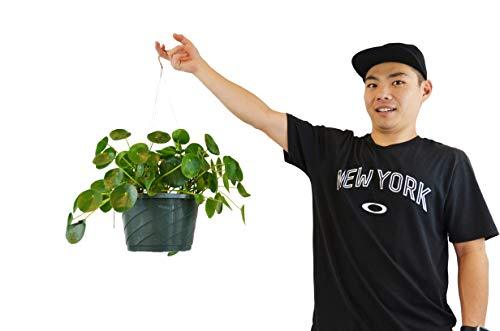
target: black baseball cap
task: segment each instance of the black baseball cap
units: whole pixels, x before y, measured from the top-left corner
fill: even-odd
[[[425,80],[427,80],[427,73],[424,56],[420,50],[415,45],[402,43],[389,43],[385,45],[373,47],[360,51],[353,56],[351,61],[354,68],[364,81],[367,73],[371,67],[377,64],[385,62],[398,62],[406,64],[417,70],[421,73]]]

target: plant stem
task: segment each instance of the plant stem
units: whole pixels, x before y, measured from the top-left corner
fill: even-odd
[[[125,174],[126,175],[139,186],[145,188],[145,187],[138,182],[125,171],[125,169],[120,166],[119,165],[120,170],[121,168],[122,170]]]
[[[200,174],[199,174],[196,176],[192,178],[195,179],[201,176],[206,172],[212,168],[208,168],[210,169],[207,169]],[[216,172],[217,179],[222,177],[218,176],[217,177],[218,173]],[[223,165],[225,164],[221,164],[221,167],[225,166]],[[215,165],[215,166],[217,170],[217,165]]]
[[[103,200],[101,204],[94,210],[84,218],[86,219],[96,211],[102,206],[107,203],[110,199],[111,198],[106,198],[108,199]],[[81,213],[81,214],[73,218],[74,221],[76,219],[86,213],[84,212]]]
[[[229,188],[238,188],[235,186],[229,186]],[[222,185],[223,186],[219,185],[218,187],[226,187]]]
[[[221,191],[220,193],[226,196],[237,208],[241,209],[241,207],[240,207],[231,200],[228,195]]]
[[[127,162],[130,167],[134,168],[134,165],[129,162],[128,161],[125,157],[121,158],[126,162]]]
[[[240,207],[231,199],[223,192],[221,192],[217,191],[220,193],[224,194],[237,208],[241,209],[241,207]],[[188,191],[182,190],[177,190],[176,192],[184,193],[188,194],[195,195],[194,193]],[[215,200],[216,200],[215,198],[211,197],[206,197],[207,199],[209,198]]]
[[[146,188],[138,182],[127,173],[124,168],[117,164],[120,169],[133,181],[139,186],[143,188]],[[135,169],[133,165],[129,162],[127,160],[124,156],[122,159],[123,160],[127,163],[128,163],[131,168]]]
[[[142,185],[133,178],[126,172],[124,168],[117,164],[120,169],[122,169],[122,170],[130,179],[134,181],[137,185],[142,187]],[[134,169],[134,167],[131,163],[127,161],[125,157],[121,158],[127,163]],[[108,144],[107,146],[114,148],[112,146]],[[128,140],[127,143],[128,145]],[[116,158],[115,159],[116,161]]]
[[[127,138],[125,138],[128,146],[130,150],[130,145]]]
[[[154,185],[156,181],[158,181],[164,177],[177,169],[181,167],[182,164],[179,164],[179,165],[175,167],[158,178],[153,181],[151,185],[152,186]]]

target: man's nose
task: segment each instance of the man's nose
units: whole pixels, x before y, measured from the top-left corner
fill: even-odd
[[[388,100],[392,99],[392,95],[390,93],[388,89],[381,89],[377,96],[377,100]]]

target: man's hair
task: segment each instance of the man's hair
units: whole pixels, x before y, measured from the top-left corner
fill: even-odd
[[[412,67],[410,68],[416,73],[418,80],[418,86],[420,87],[423,82],[424,81],[425,81],[424,77],[423,76],[420,72],[420,71],[417,70]]]

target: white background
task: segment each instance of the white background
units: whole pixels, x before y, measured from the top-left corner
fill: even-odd
[[[499,52],[497,35],[500,25],[492,2],[474,1],[472,5],[392,1],[321,2],[233,1],[19,1],[0,4],[0,77],[2,206],[0,294],[2,330],[240,330],[310,330],[313,310],[312,199],[309,180],[301,170],[284,162],[282,149],[263,133],[237,119],[194,75],[174,70],[166,60],[157,103],[154,107],[160,69],[153,41],[158,40],[171,48],[179,44],[171,35],[175,32],[190,38],[206,61],[223,76],[249,90],[275,110],[291,113],[312,123],[352,130],[358,137],[371,131],[371,124],[363,103],[363,84],[349,62],[356,51],[394,41],[416,44],[424,53],[434,92],[421,108],[417,124],[417,134],[465,150],[472,163],[480,186],[495,221],[500,221],[498,164]],[[130,143],[145,141],[147,133],[156,130],[172,131],[178,127],[186,128],[195,142],[203,143],[203,133],[211,133],[224,155],[230,155],[240,162],[244,175],[243,183],[252,196],[244,199],[235,191],[231,196],[238,205],[245,204],[247,225],[243,224],[237,207],[209,219],[200,207],[192,250],[169,257],[163,253],[128,253],[119,212],[113,229],[113,214],[98,211],[88,218],[84,239],[72,246],[64,239],[66,219],[76,196],[105,174],[91,164],[97,141],[117,127],[131,131]],[[495,238],[486,244],[490,265],[490,296],[486,325],[495,330],[500,328],[499,240]],[[449,243],[450,255],[448,300],[460,324],[461,318],[457,284],[457,267],[453,244]],[[119,150],[126,148],[124,141],[113,144]]]

